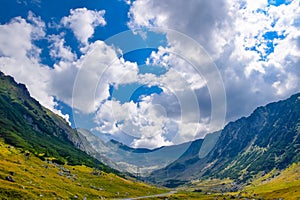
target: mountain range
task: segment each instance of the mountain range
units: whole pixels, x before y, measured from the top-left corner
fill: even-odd
[[[114,140],[104,141],[86,129],[72,129],[65,120],[42,106],[34,99],[30,95],[25,85],[16,83],[13,78],[0,72],[0,126],[1,148],[3,142],[16,148],[23,154],[30,155],[46,162],[55,163],[54,168],[61,165],[74,166],[85,166],[121,176],[133,174],[142,180],[169,187],[187,186],[196,182],[210,180],[230,180],[234,182],[235,192],[247,185],[254,183],[266,177],[275,177],[279,174],[289,174],[293,171],[297,174],[297,164],[300,160],[300,93],[294,94],[290,98],[276,102],[257,108],[250,116],[241,118],[236,121],[228,123],[222,130],[209,134],[205,138],[177,145],[162,147],[151,150],[142,148],[138,149],[132,148]],[[9,172],[0,170],[0,182],[4,179],[1,174]],[[15,150],[8,150],[14,153]],[[11,161],[18,165],[18,162]],[[283,179],[279,176],[278,180]]]
[[[107,164],[117,170],[134,174],[138,174],[140,176],[147,177],[153,171],[165,167],[177,159],[187,150],[191,143],[191,142],[184,143],[179,145],[168,146],[155,149],[151,150],[142,148],[132,148],[114,140],[110,140],[105,142],[95,135],[89,131],[84,129],[79,128],[77,131],[81,139],[80,143],[84,144],[82,149],[102,162]]]
[[[209,134],[204,138],[178,145],[158,148],[153,150],[141,149],[134,149],[115,141],[104,142],[96,136],[86,130],[79,129],[78,132],[85,141],[85,146],[97,153],[95,157],[100,160],[121,171],[126,171],[132,173],[139,173],[147,180],[162,185],[173,187],[183,184],[196,179],[205,179],[211,177],[222,179],[229,178],[237,181],[243,183],[251,182],[257,175],[266,174],[275,169],[284,169],[293,163],[300,162],[300,94],[298,93],[285,100],[269,104],[258,108],[248,117],[243,117],[234,122],[230,122],[221,130],[217,132]]]

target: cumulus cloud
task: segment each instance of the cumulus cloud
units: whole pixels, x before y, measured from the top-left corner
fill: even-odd
[[[77,56],[76,54],[72,52],[72,50],[70,46],[65,46],[65,43],[64,34],[60,34],[62,35],[53,35],[49,36],[49,40],[51,43],[50,47],[50,51],[49,53],[50,55],[53,59],[62,61],[71,62],[77,60]],[[55,67],[58,66],[57,64]]]
[[[272,5],[268,5],[266,1],[259,3],[254,3],[250,1],[233,2],[229,2],[231,10],[230,15],[231,19],[235,19],[231,27],[234,40],[230,41],[231,45],[227,45],[228,49],[224,49],[224,53],[220,55],[217,61],[219,65],[226,65],[221,71],[225,80],[228,103],[228,118],[231,120],[244,115],[250,114],[255,107],[266,104],[271,101],[275,101],[282,98],[286,98],[290,95],[299,91],[299,70],[296,70],[300,56],[295,40],[299,34],[299,28],[294,24],[300,16],[299,9],[299,1],[296,0],[287,5],[283,4],[277,7]],[[240,106],[239,102],[243,102],[243,106],[238,109],[235,108]],[[222,57],[226,54],[230,57]]]
[[[120,61],[112,47],[107,46],[102,42],[97,42],[87,46],[87,53],[78,58],[71,48],[65,44],[64,34],[46,36],[45,28],[45,24],[40,17],[37,17],[30,11],[26,20],[20,17],[13,18],[8,24],[1,25],[0,30],[0,40],[1,70],[5,73],[14,76],[18,82],[25,83],[33,97],[39,100],[41,104],[68,119],[68,115],[64,115],[56,108],[58,104],[55,99],[62,101],[71,106],[72,104],[72,93],[77,74],[80,71],[86,75],[84,82],[80,82],[81,86],[80,91],[88,91],[90,84],[97,86],[99,78],[94,76],[105,70],[107,66],[115,62],[114,66],[118,66],[122,67],[126,62]],[[99,25],[105,25],[105,21],[103,17],[105,11],[91,11],[84,8],[81,9],[71,10],[71,15],[62,19],[62,23],[74,30],[74,34],[80,38],[83,42],[87,42],[88,38],[92,36],[93,32],[93,28]],[[41,64],[40,59],[41,49],[37,47],[34,42],[42,39],[47,39],[51,43],[49,54],[55,61],[54,66],[48,66]],[[98,47],[99,56],[93,57],[91,54],[92,49],[95,53],[95,47]],[[86,113],[91,111],[88,108],[79,106],[74,108],[84,109]],[[85,66],[93,63],[94,69]],[[84,23],[84,29],[78,27]],[[101,96],[107,99],[107,94]],[[102,91],[103,87],[97,90]],[[86,96],[88,101],[90,96]],[[96,93],[92,91],[93,96]],[[95,70],[89,72],[87,70]],[[79,82],[81,77],[78,77]],[[79,99],[76,103],[81,101]],[[85,94],[84,92],[79,94]]]
[[[112,84],[116,86],[136,81],[138,70],[136,63],[128,62],[118,56],[118,50],[113,47],[106,44],[102,41],[98,41],[88,44],[85,48],[86,51],[79,59],[70,46],[67,46],[63,33],[56,35],[46,35],[46,28],[45,24],[40,17],[37,17],[30,11],[26,20],[20,17],[13,18],[9,23],[0,26],[0,54],[1,70],[5,73],[14,76],[17,81],[26,84],[32,96],[40,101],[40,103],[68,120],[68,115],[63,115],[60,110],[56,109],[58,104],[56,100],[62,101],[75,109],[88,114],[95,112],[98,108],[101,102],[109,97],[109,85]],[[100,24],[103,25],[106,23],[102,19],[104,11],[98,12],[85,9],[71,10],[71,16],[61,19],[71,27],[76,28],[77,17],[83,17],[87,14],[89,22],[88,26],[94,27]],[[50,44],[49,49],[49,54],[54,61],[53,66],[48,66],[41,64],[40,57],[41,50],[33,43],[46,38]],[[93,31],[87,33],[87,40],[92,34]],[[78,19],[80,23],[85,23]]]
[[[1,47],[0,55],[2,56],[11,57],[19,59],[25,59],[29,57],[32,61],[38,61],[39,57],[40,49],[30,42],[33,40],[37,40],[45,36],[44,30],[45,26],[44,22],[42,22],[40,18],[34,16],[33,12],[29,12],[28,15],[27,21],[20,17],[16,17],[11,20],[8,24],[1,25],[0,40],[0,49]]]
[[[147,60],[147,65],[165,67],[165,73],[161,74],[140,73],[137,64],[122,59],[122,50],[101,41],[92,41],[95,27],[106,26],[105,11],[98,11],[81,8],[70,10],[70,15],[62,18],[58,27],[59,31],[66,31],[62,27],[70,28],[80,44],[82,55],[78,57],[65,38],[65,33],[47,35],[45,23],[30,11],[26,19],[19,17],[14,18],[9,22],[0,26],[0,69],[7,74],[13,75],[17,81],[27,85],[31,94],[45,106],[61,115],[61,111],[57,110],[57,100],[64,102],[80,113],[92,117],[97,125],[94,130],[105,133],[131,138],[130,144],[135,147],[145,147],[152,148],[165,145],[176,144],[195,139],[220,128],[223,124],[225,107],[227,102],[226,122],[251,113],[257,106],[286,97],[299,90],[300,82],[299,78],[300,74],[298,67],[300,63],[299,23],[300,19],[299,0],[295,0],[279,6],[269,5],[267,0],[258,1],[244,0],[225,1],[220,0],[216,2],[192,0],[187,2],[166,0],[157,1],[143,0],[135,1],[127,1],[130,6],[128,26],[135,32],[142,33],[153,27],[159,27],[157,34],[163,33],[167,40],[167,45],[152,53]],[[141,96],[139,102],[120,102],[116,99],[110,98],[110,87],[118,88],[120,86],[132,83],[149,86],[157,86],[162,89],[162,93]],[[42,39],[47,39],[50,44],[49,53],[54,62],[53,67],[41,64],[40,57],[41,49],[34,43]],[[222,96],[225,85],[227,101]]]
[[[214,40],[214,34],[216,34],[216,30],[224,26],[224,20],[227,16],[227,7],[225,1],[219,0],[213,2],[209,1],[204,1],[192,0],[188,2],[182,1],[163,0],[161,1],[139,0],[133,2],[128,15],[130,19],[128,26],[133,30],[137,30],[141,28],[158,27],[169,29],[173,29],[184,33],[201,43],[206,49],[210,49],[212,52],[216,50],[216,40]]]
[[[142,96],[139,102],[126,102],[122,104],[116,100],[105,101],[99,108],[94,121],[98,124],[97,131],[104,133],[109,133],[118,136],[122,134],[130,135],[134,139],[129,143],[135,147],[143,147],[152,148],[174,144],[178,144],[196,139],[196,138],[203,137],[209,132],[217,130],[221,128],[220,123],[211,124],[212,119],[209,115],[201,115],[199,103],[202,97],[197,94],[199,90],[203,90],[206,85],[206,80],[201,77],[201,73],[193,66],[181,57],[174,55],[180,51],[174,48],[180,48],[180,46],[170,49],[160,47],[158,52],[153,52],[147,62],[148,65],[158,65],[166,67],[166,73],[159,75],[155,75],[150,73],[142,74],[137,74],[136,82],[143,85],[154,86],[159,86],[164,91],[159,94],[153,94],[149,96]],[[210,66],[203,57],[200,63],[204,64],[202,72],[205,73],[205,67]],[[216,76],[213,83],[217,83]],[[183,52],[181,56],[186,57]]]
[[[153,27],[159,27],[161,32],[165,33],[168,40],[169,50],[178,45],[181,40],[169,33],[168,29],[173,29],[195,39],[208,53],[216,64],[224,82],[227,96],[227,122],[251,113],[255,107],[286,97],[297,91],[300,85],[298,65],[300,56],[298,47],[300,10],[299,9],[299,0],[295,0],[278,6],[270,5],[267,0],[257,1],[246,0],[224,1],[215,2],[193,1],[185,2],[181,1],[173,2],[165,0],[155,2],[138,0],[131,5],[129,15],[131,21],[127,24],[135,33],[140,28],[145,29]],[[178,67],[178,71],[183,74],[186,81],[193,84],[195,90],[205,86],[205,81],[198,77],[193,77],[193,71],[189,70],[186,64],[174,63],[175,58],[165,53],[163,48],[158,50],[148,61],[148,63],[160,64],[167,67],[170,61]],[[197,55],[189,46],[181,43],[181,51],[191,55]],[[204,78],[209,75],[209,71],[204,74]],[[199,80],[198,85],[195,80]]]
[[[105,10],[97,11],[89,10],[86,8],[79,8],[75,9],[71,9],[70,11],[70,15],[62,18],[61,23],[65,26],[71,29],[76,37],[83,45],[87,45],[88,43],[88,39],[92,37],[94,33],[94,29],[98,26],[105,26],[106,22],[104,18]]]
[[[41,49],[34,45],[34,41],[41,39],[45,37],[45,25],[41,18],[36,16],[30,11],[26,20],[20,17],[13,18],[9,23],[0,25],[0,70],[9,75],[13,76],[17,82],[25,83],[30,93],[34,98],[38,99],[40,103],[56,113],[62,116],[67,120],[69,116],[61,114],[61,111],[56,109],[57,103],[49,91],[49,86],[51,69],[47,66],[40,64],[40,56]]]
[[[120,84],[126,84],[131,83],[137,81],[138,67],[136,63],[132,63],[124,60],[123,58],[119,58],[117,54],[117,50],[101,41],[97,41],[90,45],[88,49],[86,54],[80,58],[77,62],[77,66],[79,66],[79,70],[74,84],[73,97],[72,95],[73,102],[72,106],[77,109],[81,111],[86,113],[90,113],[95,112],[103,100],[107,99],[110,96],[109,91],[109,86],[114,84],[116,88]]]
[[[150,97],[145,97],[148,98],[138,104],[131,101],[121,104],[117,101],[113,100],[111,101],[107,101],[103,104],[101,106],[97,113],[95,120],[99,125],[98,130],[105,133],[116,134],[124,133],[133,137],[134,138],[138,138],[131,142],[133,146],[138,147],[142,144],[147,141],[153,141],[147,146],[152,148],[167,145],[172,143],[166,139],[163,135],[165,130],[163,128],[167,122],[167,119],[159,108],[150,102]]]
[[[135,103],[132,101],[121,104],[119,101],[115,100],[106,101],[100,106],[94,119],[98,126],[96,130],[103,133],[109,133],[113,135],[128,135],[132,137],[131,146],[136,147],[142,147],[153,148],[186,142],[204,136],[209,129],[209,123],[208,119],[200,120],[195,111],[195,107],[191,106],[191,110],[187,110],[186,105],[182,107],[174,94],[165,92],[160,94],[155,94],[143,97],[142,102]],[[190,102],[187,100],[183,100],[184,103]]]
[[[45,34],[43,29],[44,25],[39,18],[34,18],[33,14],[29,13],[27,21],[20,17],[13,18],[9,23],[0,26],[0,41],[1,67],[3,71],[7,73],[9,72],[19,74],[18,78],[17,76],[18,81],[27,80],[23,82],[29,82],[35,85],[34,80],[30,82],[30,78],[26,77],[27,74],[25,74],[27,71],[26,66],[30,67],[33,65],[38,65],[40,49],[31,42],[35,39],[42,38]],[[44,74],[43,70],[48,70],[41,68],[40,76]],[[35,21],[34,24],[29,23],[28,20]]]

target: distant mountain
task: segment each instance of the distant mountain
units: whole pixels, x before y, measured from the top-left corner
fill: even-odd
[[[110,140],[111,143],[117,145],[118,147],[119,148],[123,150],[128,152],[139,153],[148,153],[156,151],[162,148],[164,147],[162,147],[158,148],[150,150],[151,149],[143,148],[133,148],[126,145],[118,141],[111,139],[113,140]]]
[[[158,180],[152,179],[158,177],[162,177],[162,179],[167,179],[172,178],[168,182],[164,184],[164,185],[168,187],[172,187],[180,185],[186,182],[186,180],[182,179],[173,180],[172,176],[173,177],[181,173],[186,170],[187,167],[197,162],[202,158],[206,156],[212,149],[217,141],[220,134],[220,131],[215,132],[207,135],[204,139],[199,139],[192,142],[190,144],[186,151],[176,160],[164,168],[153,172],[151,174],[148,178],[148,180],[160,183],[160,180]]]
[[[83,140],[78,133],[69,126],[65,120],[39,104],[40,103],[31,97],[25,85],[16,83],[12,77],[6,76],[0,71],[0,137],[4,139],[4,142],[31,152],[42,159],[51,158],[54,162],[61,163],[67,163],[70,165],[79,165],[84,164],[91,167],[97,166],[109,171],[115,171],[108,167],[107,167],[91,156],[83,151],[89,152],[92,150],[87,148],[87,146],[82,143]]]
[[[244,182],[251,181],[258,173],[265,174],[274,169],[284,169],[293,163],[300,161],[300,92],[285,100],[274,103],[271,103],[266,106],[257,108],[249,117],[244,117],[234,122],[229,123],[221,132],[220,136],[212,150],[206,156],[195,156],[201,143],[195,140],[183,156],[165,168],[152,172],[150,178],[155,182],[169,186],[177,186],[177,185],[193,179],[198,179],[211,177],[220,178],[230,178],[240,182]],[[191,154],[187,152],[195,152]]]
[[[114,168],[124,172],[129,172],[133,174],[137,174],[140,176],[147,176],[153,171],[164,167],[168,165],[179,158],[188,148],[191,144],[191,142],[183,143],[184,144],[163,147],[151,150],[142,148],[137,148],[137,149],[129,147],[117,141],[112,140],[105,142],[95,135],[87,130],[83,129],[77,129],[78,133],[81,139],[81,142],[85,148],[87,153],[93,156],[102,162]]]

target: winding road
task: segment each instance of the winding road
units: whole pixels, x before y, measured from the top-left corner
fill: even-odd
[[[159,194],[146,196],[142,196],[138,197],[130,198],[116,199],[119,200],[133,200],[144,199],[148,198],[163,197],[167,196],[177,193],[177,191],[169,191],[171,192]]]

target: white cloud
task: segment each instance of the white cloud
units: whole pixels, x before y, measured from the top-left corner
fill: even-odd
[[[137,147],[143,147],[154,148],[167,145],[174,144],[169,140],[173,138],[166,138],[165,134],[170,131],[167,126],[166,126],[170,119],[167,117],[163,107],[156,105],[152,104],[150,96],[146,97],[146,99],[138,104],[133,102],[128,102],[121,104],[117,101],[107,101],[101,105],[97,113],[95,120],[98,125],[97,130],[101,132],[108,133],[115,135],[126,134],[131,136],[135,138],[131,143],[132,146]]]
[[[90,113],[95,112],[103,100],[107,99],[109,96],[109,85],[115,85],[116,87],[120,84],[125,84],[135,82],[137,81],[138,65],[135,63],[128,62],[121,58],[118,58],[117,51],[111,46],[106,45],[103,41],[97,41],[89,45],[88,49],[86,54],[79,59],[76,63],[77,66],[79,66],[79,70],[75,80],[73,93],[72,100],[73,98],[72,106],[77,109],[81,111],[86,113]]]
[[[153,148],[174,144],[178,144],[196,139],[197,138],[202,137],[209,132],[214,130],[210,125],[210,118],[201,118],[199,110],[197,111],[198,104],[196,97],[187,89],[184,91],[172,91],[165,88],[161,94],[153,94],[150,96],[144,96],[141,102],[135,103],[132,101],[121,104],[119,101],[115,100],[106,101],[102,104],[100,106],[94,119],[98,126],[96,130],[102,133],[109,133],[115,135],[120,135],[125,134],[135,138],[131,142],[131,146]]]
[[[179,44],[179,45],[166,48],[159,47],[157,52],[152,52],[150,57],[147,60],[148,65],[152,65],[163,66],[168,70],[167,73],[158,78],[158,83],[166,85],[174,90],[185,90],[187,86],[193,90],[200,89],[206,86],[206,80],[202,76],[197,69],[199,67],[191,65],[192,64],[188,62],[195,56],[199,60],[195,61],[200,65],[203,60],[207,60],[206,56],[200,57],[201,53],[197,55],[197,52],[194,52],[192,48],[191,52],[181,52],[180,49],[185,49],[186,46],[183,46],[183,44]],[[202,68],[204,68],[206,64],[202,63]],[[187,55],[190,57],[183,57]],[[190,49],[193,47],[190,45]],[[149,83],[153,81],[149,80]]]
[[[0,56],[1,70],[5,73],[14,76],[17,81],[26,84],[32,96],[37,99],[40,103],[68,120],[68,115],[63,115],[60,110],[56,110],[57,104],[54,98],[63,102],[84,113],[92,113],[96,111],[101,103],[103,101],[109,97],[109,84],[116,85],[135,82],[137,79],[138,68],[136,63],[127,62],[123,59],[118,57],[117,50],[101,41],[97,41],[90,44],[86,44],[85,52],[80,58],[72,51],[71,47],[67,46],[64,38],[64,34],[46,36],[44,23],[39,17],[35,17],[30,11],[27,20],[20,17],[16,17],[6,24],[0,26]],[[40,55],[41,49],[34,45],[35,40],[46,39],[51,43],[49,54],[55,61],[53,68],[40,63]],[[85,14],[89,16],[89,20],[94,17],[89,26],[95,26],[100,23],[104,26],[104,22],[97,18],[105,14],[102,11],[97,13],[84,9],[79,9],[72,11],[68,19],[64,18],[65,21],[71,20],[69,25],[73,27],[73,23],[77,15]]]
[[[232,1],[232,8],[231,17],[235,19],[232,28],[235,40],[232,52],[228,64],[226,71],[236,71],[235,76],[240,78],[235,78],[235,82],[231,80],[225,83],[229,92],[228,97],[234,100],[228,101],[231,106],[237,105],[237,98],[241,102],[248,102],[243,104],[250,107],[246,109],[242,108],[240,113],[235,115],[240,116],[250,112],[257,106],[265,104],[270,101],[275,101],[281,98],[286,98],[290,95],[298,91],[300,85],[299,74],[296,69],[300,58],[300,53],[295,41],[299,35],[299,28],[295,26],[295,21],[300,18],[299,1],[296,0],[287,5],[283,4],[279,6],[268,6],[265,2],[254,6],[246,6],[253,3],[247,2],[245,9],[238,9],[242,5]],[[269,32],[275,32],[283,37],[273,40],[263,36]],[[271,49],[266,44],[272,42],[274,46],[273,52],[267,52]],[[256,51],[250,51],[245,49],[245,47],[256,47]],[[237,89],[232,85],[240,85],[241,89]],[[230,96],[238,94],[241,97],[235,98]],[[245,79],[240,73],[244,71]],[[219,60],[226,60],[221,56]],[[228,74],[223,76],[228,78]],[[257,12],[258,8],[262,11]],[[262,55],[265,59],[261,60]]]
[[[298,68],[300,61],[299,25],[300,17],[299,0],[295,0],[287,5],[283,4],[277,7],[268,5],[266,0],[259,1],[245,0],[224,1],[220,0],[216,2],[191,0],[187,2],[166,0],[157,1],[137,0],[131,3],[129,27],[134,30],[138,28],[161,27],[160,31],[166,33],[168,47],[160,47],[157,52],[152,53],[146,64],[164,66],[167,72],[159,76],[152,74],[138,74],[138,66],[119,57],[120,50],[108,45],[102,41],[89,42],[97,26],[105,26],[104,11],[94,11],[83,8],[71,10],[70,15],[62,18],[61,25],[71,29],[80,43],[82,54],[79,58],[67,44],[63,34],[46,36],[45,23],[29,11],[27,19],[16,17],[6,24],[0,25],[0,69],[6,73],[14,76],[18,82],[24,83],[28,86],[30,93],[44,105],[57,113],[62,114],[56,107],[55,98],[71,106],[82,113],[90,115],[96,114],[95,121],[98,125],[97,131],[118,135],[125,133],[135,138],[130,143],[136,147],[157,147],[163,145],[175,144],[195,139],[220,127],[210,123],[214,120],[198,110],[199,102],[205,95],[204,104],[220,111],[225,100],[221,98],[208,99],[221,91],[223,80],[226,88],[228,107],[227,120],[231,120],[250,113],[255,107],[280,98],[284,98],[299,90],[300,82],[300,72]],[[116,89],[119,85],[134,83],[159,86],[163,89],[162,93],[144,97],[139,104],[132,102],[121,103],[113,99],[109,100],[109,86],[113,85]],[[53,69],[40,63],[41,49],[34,45],[35,41],[47,38],[51,43],[50,55],[55,61]],[[263,35],[273,30],[284,37],[271,41]],[[189,39],[166,29],[174,29],[187,35]],[[269,52],[268,42],[274,42],[274,52]],[[205,50],[209,54],[218,66],[214,66]],[[192,41],[199,43],[196,47]],[[201,50],[201,44],[205,49]],[[223,75],[221,80],[219,74]]]
[[[40,49],[33,45],[31,41],[36,40],[42,38],[45,34],[44,30],[45,24],[38,18],[33,15],[33,13],[29,12],[28,17],[28,22],[24,19],[20,17],[13,18],[8,24],[1,25],[0,38],[0,55],[3,56],[15,58],[20,59],[18,60],[30,58],[33,62],[38,61],[39,57]]]
[[[139,107],[135,102],[127,102],[121,105],[120,102],[112,100],[113,101],[107,101],[101,105],[98,111],[95,119],[98,124],[100,124],[101,131],[113,134],[115,134],[118,132],[123,132],[134,137],[140,138],[143,137],[149,138],[154,137],[157,135],[161,135],[163,131],[163,127],[166,122],[167,118],[159,108],[151,103],[149,97],[145,97],[149,99],[139,103]]]
[[[226,17],[226,5],[223,0],[211,1],[206,1],[190,0],[189,2],[181,1],[163,0],[159,1],[143,0],[138,0],[133,2],[128,15],[130,18],[128,25],[132,30],[136,30],[140,28],[159,27],[161,28],[172,29],[179,31],[198,41],[202,45],[211,52],[216,51],[218,45],[216,39],[219,37],[212,37],[216,29],[220,29],[225,25],[223,22]]]
[[[73,54],[71,47],[67,46],[65,46],[65,40],[63,37],[65,36],[62,34],[60,35],[53,35],[49,36],[49,41],[53,43],[51,44],[50,49],[50,55],[52,58],[67,62],[71,62],[77,60],[77,56],[74,52]]]
[[[127,5],[131,5],[132,1],[131,3],[131,0],[123,0]]]
[[[128,26],[134,31],[141,27],[143,31],[150,27],[160,27],[162,32],[166,32],[168,41],[168,49],[159,49],[158,53],[152,53],[152,60],[168,68],[169,61],[175,64],[174,57],[170,60],[170,55],[164,53],[164,50],[169,50],[177,46],[181,42],[181,55],[190,55],[190,59],[197,58],[196,53],[178,38],[172,36],[167,29],[173,29],[193,38],[202,45],[215,62],[222,76],[226,90],[228,107],[227,120],[232,120],[251,113],[255,107],[283,98],[287,98],[291,94],[299,91],[299,71],[297,67],[300,61],[300,54],[298,46],[300,13],[299,0],[295,0],[286,5],[275,6],[269,5],[267,0],[254,1],[248,0],[222,1],[216,3],[193,1],[186,2],[182,1],[172,2],[168,0],[162,0],[158,2],[137,0],[132,5],[129,13],[130,19]],[[190,70],[185,65],[178,62],[176,69],[194,89],[203,87],[204,82]],[[272,39],[265,36],[269,32],[277,32],[280,37]],[[156,77],[147,77],[148,82],[153,79]],[[270,42],[273,44],[274,52],[270,46]],[[205,78],[209,73],[202,76]],[[151,63],[151,59],[147,62]]]
[[[276,94],[282,96],[286,95],[287,91],[293,90],[294,89],[298,89],[296,88],[300,81],[299,77],[296,75],[289,73],[283,78],[279,77],[277,78],[280,80],[278,80],[271,85],[276,89]]]
[[[94,33],[94,29],[98,26],[102,26],[106,25],[106,22],[104,18],[105,10],[97,11],[88,10],[87,8],[78,8],[76,9],[71,9],[70,11],[70,15],[62,18],[61,23],[65,26],[71,29],[76,37],[83,45],[87,45],[88,43],[88,39],[92,37]]]
[[[268,6],[268,1],[266,0],[259,0],[255,1],[247,0],[246,3],[247,10],[251,10],[256,11],[257,9],[266,8],[264,7]]]
[[[13,18],[9,23],[0,26],[0,34],[1,70],[5,73],[14,76],[17,81],[26,84],[32,96],[41,102],[40,103],[68,120],[68,115],[63,115],[60,110],[56,110],[57,104],[56,99],[69,105],[83,113],[90,114],[94,113],[99,107],[103,101],[109,97],[109,85],[114,85],[116,88],[120,84],[132,83],[137,81],[138,73],[138,68],[136,63],[128,62],[118,56],[120,50],[106,44],[102,41],[97,41],[93,43],[86,43],[85,52],[80,58],[72,51],[71,47],[67,46],[64,38],[64,34],[46,36],[44,22],[30,11],[27,20],[20,17]],[[92,36],[94,27],[105,24],[103,17],[105,11],[91,11],[84,9],[71,10],[71,15],[62,19],[62,22],[74,30],[75,35],[81,38],[83,42],[87,42],[88,38]],[[55,61],[53,68],[40,63],[40,55],[41,50],[33,43],[41,39],[47,39],[51,43],[49,54]],[[86,27],[81,31],[76,29],[83,22]],[[79,21],[83,18],[89,21]],[[6,39],[10,37],[10,41]],[[80,34],[86,34],[85,36]]]
[[[64,34],[46,36],[45,29],[45,24],[40,17],[37,17],[30,11],[26,20],[20,17],[16,17],[6,24],[0,26],[0,40],[1,70],[7,74],[14,76],[18,82],[25,83],[33,97],[39,100],[41,104],[61,115],[61,112],[56,109],[57,104],[53,97],[85,113],[91,113],[96,111],[101,101],[106,100],[109,96],[109,84],[115,85],[134,82],[137,78],[138,66],[134,63],[127,62],[121,58],[119,59],[115,49],[107,45],[102,41],[97,41],[90,44],[86,44],[85,53],[79,58],[66,43],[64,38]],[[80,37],[85,37],[85,41],[94,33],[91,29],[99,25],[106,25],[103,16],[105,11],[91,11],[83,8],[81,9],[71,10],[71,15],[62,19],[70,28],[74,28],[75,34]],[[41,50],[34,44],[35,40],[46,39],[51,43],[49,54],[55,61],[53,68],[40,63],[40,54]],[[79,27],[83,22],[85,27],[80,33]]]
[[[32,43],[36,40],[42,39],[45,35],[44,29],[45,25],[40,18],[35,16],[32,12],[29,12],[27,20],[20,17],[13,18],[9,23],[0,26],[0,70],[9,75],[13,76],[17,82],[25,83],[31,95],[43,105],[68,120],[68,115],[64,115],[58,110],[54,108],[58,105],[54,100],[54,97],[49,94],[49,89],[50,75],[51,71],[50,68],[39,63],[40,59],[39,55],[41,50]]]
[[[142,137],[138,139],[134,139],[134,140],[131,144],[132,147],[137,148],[147,148],[152,149],[157,148],[162,146],[166,146],[173,145],[173,143],[169,141],[166,141],[164,137],[161,135],[154,135],[156,136],[146,138],[148,137],[142,136]]]

